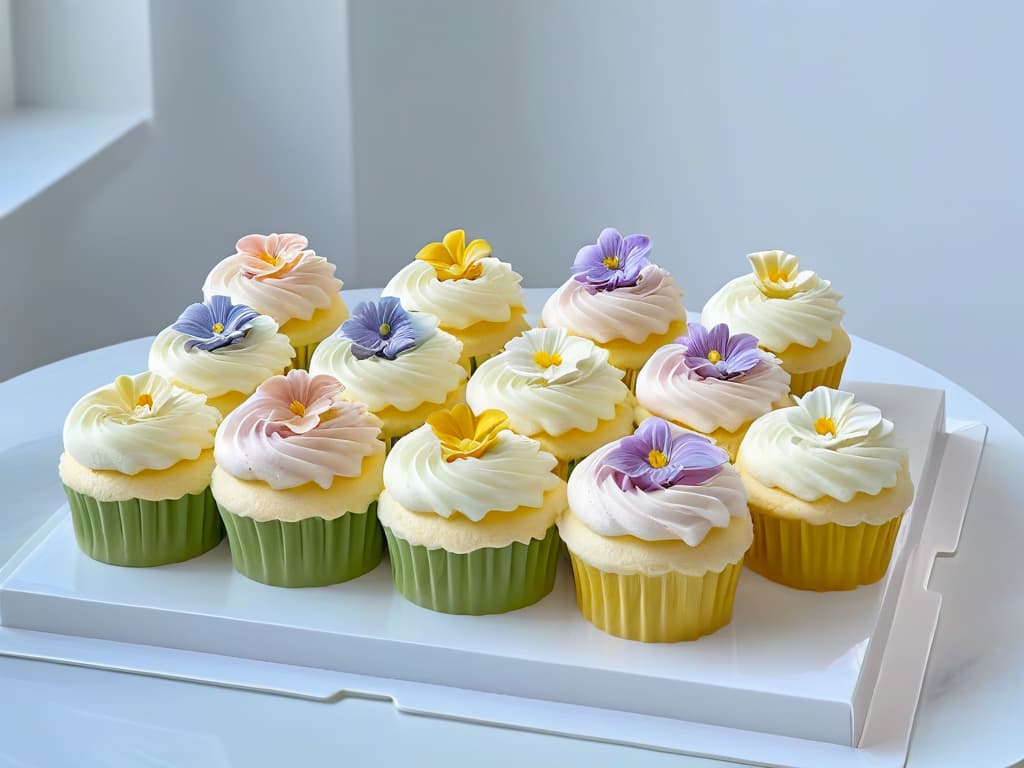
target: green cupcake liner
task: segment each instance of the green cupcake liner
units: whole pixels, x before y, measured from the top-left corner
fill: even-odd
[[[176,499],[153,501],[138,499],[119,501],[101,501],[65,486],[65,491],[69,502],[75,536],[80,549],[92,559],[117,566],[147,567],[179,562],[193,558],[215,547],[223,539],[224,532],[210,488],[198,494],[189,494]]]
[[[397,590],[408,600],[425,608],[445,613],[478,615],[502,613],[532,605],[550,593],[553,587],[559,552],[559,539],[556,527],[552,526],[543,539],[533,539],[529,545],[516,542],[501,548],[482,548],[462,555],[412,544],[398,537],[385,526],[394,582]]]
[[[308,370],[310,361],[312,356],[320,342],[317,342],[300,346],[293,346],[295,354],[285,372],[295,369]]]
[[[377,519],[375,500],[365,513],[348,512],[332,520],[315,517],[293,522],[276,520],[260,521],[233,513],[220,506],[220,512],[227,530],[234,567],[246,577],[269,585],[281,587],[314,587],[340,583],[367,573],[379,564],[383,556],[383,539]]]

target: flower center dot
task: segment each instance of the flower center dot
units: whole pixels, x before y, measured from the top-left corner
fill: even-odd
[[[823,436],[826,435],[836,436],[836,428],[833,419],[829,417],[820,417],[815,421],[814,426],[816,433]]]
[[[290,404],[289,408],[291,412],[300,417],[304,417],[306,409],[303,403],[297,400],[295,400]]]
[[[217,322],[212,327],[212,332],[220,334],[224,329],[224,324]]]
[[[559,365],[562,363],[562,356],[557,352],[549,353],[546,351],[542,350],[534,353],[534,359],[537,365],[542,368],[546,368]]]
[[[606,257],[601,261],[606,268],[611,270],[620,268],[620,261],[618,255]]]
[[[668,458],[663,452],[657,449],[652,449],[648,455],[648,462],[651,467],[655,469],[664,468],[668,463]]]
[[[269,254],[265,252],[261,252],[259,255],[259,258],[272,266],[277,266],[279,262],[278,257]]]
[[[713,364],[717,364],[721,359],[721,355],[719,351],[712,349],[707,356],[707,360]]]
[[[153,401],[151,395],[147,393],[143,393],[138,397],[137,402],[137,407],[148,407],[151,409],[153,406]]]
[[[391,325],[385,322],[379,326],[379,334],[382,336],[387,336],[391,331]]]

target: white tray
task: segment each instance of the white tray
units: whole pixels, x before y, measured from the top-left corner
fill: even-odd
[[[66,507],[0,573],[0,653],[241,687],[327,700],[343,695],[385,696],[407,711],[781,766],[902,764],[939,611],[939,596],[925,589],[936,553],[954,551],[984,437],[984,427],[961,427],[947,433],[941,391],[863,383],[844,385],[894,418],[910,451],[910,465],[919,492],[900,532],[890,571],[880,583],[845,593],[818,594],[787,589],[744,570],[737,593],[733,623],[698,642],[661,645],[635,643],[604,635],[584,621],[575,606],[570,569],[562,562],[554,593],[533,607],[501,616],[469,617],[436,614],[408,603],[393,591],[386,563],[368,575],[342,585],[306,590],[273,589],[233,572],[227,543],[187,563],[148,569],[122,569],[94,562],[77,551]]]

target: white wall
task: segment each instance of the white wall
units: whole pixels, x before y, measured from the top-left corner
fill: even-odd
[[[0,0],[0,113],[11,108],[14,102],[13,59],[11,44],[10,15],[10,7],[9,0]]]
[[[1017,254],[1022,201],[1024,115],[1020,79],[1024,66],[1024,4],[1009,2],[706,2],[579,0],[502,2],[375,0],[352,4],[358,243],[370,282],[380,283],[421,244],[460,224],[488,239],[537,287],[561,281],[578,246],[608,224],[653,235],[656,258],[679,274],[694,310],[724,281],[746,269],[745,252],[778,247],[795,253],[845,292],[849,330],[905,352],[963,384],[1024,427],[1024,405],[1016,391],[1024,367],[1015,351],[1024,260]]]

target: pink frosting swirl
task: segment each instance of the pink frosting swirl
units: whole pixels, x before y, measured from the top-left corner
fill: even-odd
[[[236,245],[236,253],[224,259],[213,268],[204,282],[203,291],[206,298],[219,294],[230,296],[233,302],[244,304],[282,324],[293,318],[309,320],[317,309],[329,308],[344,284],[335,275],[336,266],[306,248],[308,240],[297,234],[268,235],[249,235],[240,239]]]
[[[327,490],[336,477],[355,477],[360,475],[364,458],[384,451],[384,444],[379,439],[381,422],[362,404],[342,399],[343,385],[333,377],[324,375],[312,376],[304,370],[292,370],[286,375],[273,376],[258,387],[256,392],[223,421],[215,439],[215,458],[218,465],[237,479],[263,481],[275,489],[294,488],[312,481]]]
[[[655,265],[649,265],[642,270],[637,284],[606,291],[589,292],[582,282],[569,278],[547,301],[542,312],[542,324],[547,327],[560,327],[602,343],[618,339],[625,339],[633,343],[641,343],[653,334],[664,334],[673,321],[685,319],[686,315],[682,300],[683,294],[670,273]]]

